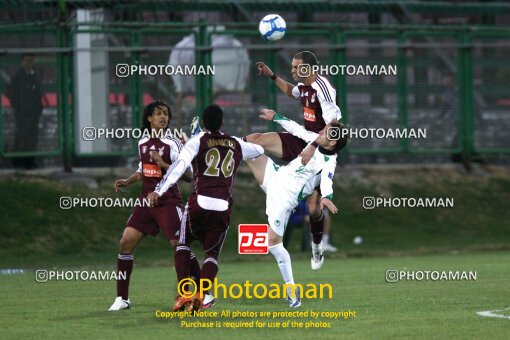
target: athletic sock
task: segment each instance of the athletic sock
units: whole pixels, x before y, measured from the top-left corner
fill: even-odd
[[[292,269],[291,259],[288,251],[284,248],[283,243],[279,243],[279,244],[269,247],[269,250],[275,258],[277,262],[283,279],[286,284],[294,284]]]
[[[313,243],[316,244],[320,244],[322,240],[323,236],[324,222],[324,216],[322,212],[321,211],[321,216],[316,221],[314,218],[310,216],[310,227],[313,239]]]
[[[204,261],[200,274],[200,279],[205,279],[210,280],[212,283],[214,279],[215,278],[218,271],[218,264],[217,260],[212,257],[207,257]]]
[[[198,286],[199,283],[200,275],[200,273],[201,271],[199,263],[194,253],[190,251],[189,270],[190,270],[189,275],[194,279]]]
[[[324,244],[328,244],[329,242],[329,234],[324,233],[323,236],[322,240]]]
[[[123,300],[128,300],[129,282],[133,267],[133,254],[118,254],[117,269],[117,273],[125,273],[125,279],[119,278],[117,281],[117,296],[121,296]]]
[[[190,257],[190,247],[183,245],[178,245],[176,248],[174,258],[174,263],[178,282],[184,279],[189,277],[190,273],[189,271]]]

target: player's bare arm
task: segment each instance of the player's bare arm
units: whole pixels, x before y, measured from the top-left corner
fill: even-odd
[[[143,175],[139,172],[137,171],[128,178],[126,179],[119,179],[114,182],[115,193],[116,192],[120,192],[122,187],[126,187],[134,183],[142,180],[143,179]]]
[[[258,68],[259,72],[259,75],[263,74],[272,79],[282,92],[286,94],[290,97],[294,98],[292,94],[292,90],[294,87],[294,85],[285,81],[285,80],[277,76],[265,63],[261,62],[257,62],[256,64]]]

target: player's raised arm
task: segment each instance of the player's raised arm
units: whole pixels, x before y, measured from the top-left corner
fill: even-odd
[[[256,158],[263,154],[264,154],[264,148],[261,146],[257,144],[246,142],[241,139],[237,137],[234,137],[239,143],[241,147],[241,151],[243,156],[243,160],[248,160]]]
[[[342,116],[339,108],[335,101],[336,95],[336,90],[330,85],[328,81],[320,77],[317,77],[316,81],[320,89],[317,93],[317,97],[319,101],[321,107],[322,113],[323,118],[326,124],[334,123],[339,122]],[[301,153],[302,160],[302,164],[306,165],[312,157],[314,153],[316,148],[315,144],[311,144],[306,147]]]
[[[336,102],[336,91],[329,83],[326,79],[322,77],[318,77],[316,80],[320,90],[317,91],[317,96],[322,112],[322,116],[326,124],[329,124],[333,122],[339,122],[342,117],[341,111]]]
[[[339,210],[336,207],[331,201],[333,197],[333,179],[337,162],[336,155],[331,155],[325,163],[321,173],[320,190],[321,188],[321,209],[327,207],[330,212],[334,214]]]
[[[259,71],[259,75],[263,74],[273,80],[275,84],[279,87],[282,92],[295,99],[296,98],[295,94],[293,94],[294,85],[285,81],[285,80],[277,76],[265,63],[261,62],[257,62],[256,64]]]
[[[314,142],[319,135],[320,134],[307,130],[296,122],[282,115],[276,113],[275,111],[267,109],[262,109],[259,117],[265,120],[273,121],[279,124],[280,126],[293,135],[309,143]]]
[[[156,203],[158,197],[161,197],[170,187],[176,183],[190,165],[192,161],[198,153],[200,142],[200,138],[203,134],[203,132],[188,141],[180,153],[177,159],[168,170],[164,177],[157,185],[154,192],[147,196],[150,202],[151,206]]]
[[[184,146],[180,140],[176,138],[171,138],[172,143],[170,145],[170,159],[172,163],[172,164],[176,162],[177,161],[180,154],[184,147]],[[191,182],[193,179],[193,172],[191,164],[186,170],[182,177],[179,179],[186,182]]]

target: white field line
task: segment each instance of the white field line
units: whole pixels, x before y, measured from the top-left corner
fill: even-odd
[[[497,314],[497,312],[502,312],[510,310],[510,306],[509,308],[502,309],[489,311],[483,311],[477,312],[478,315],[486,317],[492,317],[499,318],[510,319],[510,315]]]

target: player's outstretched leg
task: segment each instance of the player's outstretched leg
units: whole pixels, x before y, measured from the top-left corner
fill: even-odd
[[[293,276],[292,265],[290,255],[283,245],[282,240],[282,236],[277,235],[270,227],[269,232],[269,251],[274,257],[279,267],[282,277],[284,281],[287,286],[287,298],[289,303],[289,307],[299,307],[301,304],[300,291],[295,285]]]
[[[312,251],[311,266],[312,270],[317,270],[321,268],[323,264],[324,260],[323,249],[323,244],[322,240],[324,227],[324,217],[321,209],[320,208],[320,196],[317,191],[314,191],[312,195],[309,198],[307,202],[310,215],[310,228],[312,236]]]
[[[269,132],[267,133],[253,133],[244,137],[243,139],[248,142],[260,145],[264,148],[266,154],[270,154],[279,158],[283,158],[283,148],[281,139],[277,132]]]
[[[122,237],[120,241],[120,246],[117,263],[117,273],[125,273],[125,279],[119,278],[117,281],[117,296],[108,311],[117,311],[130,308],[131,304],[128,294],[130,277],[133,269],[133,252],[139,242],[144,236],[140,231],[128,226],[125,229]]]
[[[265,173],[267,162],[269,158],[265,155],[262,155],[254,159],[248,160],[246,161],[259,185],[263,185]]]

